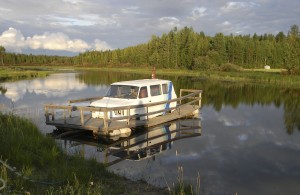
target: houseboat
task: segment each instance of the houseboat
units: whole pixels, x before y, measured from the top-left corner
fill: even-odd
[[[175,92],[174,87],[172,82],[168,80],[158,79],[154,78],[150,79],[135,80],[118,82],[111,84],[105,96],[70,100],[68,105],[63,105],[45,104],[45,111],[46,124],[54,126],[59,130],[70,131],[75,130],[92,131],[95,136],[101,135],[108,136],[114,136],[122,134],[130,134],[132,129],[142,127],[153,127],[164,123],[191,116],[197,115],[201,106],[201,98],[202,90],[188,89],[180,89],[179,98]],[[86,106],[82,106],[82,102],[90,102]]]
[[[168,80],[154,79],[144,79],[142,80],[137,80],[118,82],[111,84],[109,89],[106,95],[102,99],[95,101],[90,104],[91,107],[95,107],[116,108],[125,106],[132,106],[145,105],[151,103],[157,103],[168,100],[176,99],[177,97],[172,82]],[[148,107],[149,108],[142,106],[127,110],[118,110],[110,111],[107,116],[108,119],[130,115],[137,115],[136,120],[143,120],[153,118],[164,114],[167,112],[172,112],[176,108],[177,102],[168,102],[154,106]],[[91,113],[93,118],[104,118],[104,112],[95,111]],[[155,113],[150,115],[146,116],[147,113]]]

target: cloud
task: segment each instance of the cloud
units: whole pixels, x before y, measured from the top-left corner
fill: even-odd
[[[165,29],[167,31],[173,28],[173,27],[177,27],[181,26],[180,24],[180,20],[178,18],[174,17],[161,17],[160,19],[159,17],[159,22],[158,27],[161,29]]]
[[[20,31],[13,28],[9,28],[6,32],[5,30],[0,37],[0,45],[1,45],[8,48],[8,49],[13,47],[16,52],[20,52],[23,47],[25,46],[25,39],[23,35]]]
[[[94,43],[90,44],[80,39],[70,39],[65,33],[59,32],[54,33],[46,32],[41,35],[34,35],[30,37],[25,38],[23,34],[18,30],[14,28],[10,27],[8,30],[4,31],[0,37],[0,44],[9,50],[16,52],[22,52],[23,49],[27,49],[40,50],[38,49],[47,50],[60,51],[79,52],[83,52],[87,50],[106,50],[113,48],[107,43],[98,39],[95,40]]]
[[[88,49],[91,50],[95,49],[95,40],[98,39],[107,43],[114,48],[122,48],[148,42],[152,35],[159,35],[167,33],[175,27],[181,28],[185,26],[192,27],[197,32],[202,31],[209,35],[213,35],[220,32],[227,34],[239,32],[242,34],[259,34],[270,33],[275,34],[281,31],[287,33],[291,25],[295,24],[299,26],[299,14],[300,0],[291,0],[287,3],[280,0],[230,0],[226,1],[222,0],[204,0],[200,1],[192,0],[175,0],[170,3],[170,1],[130,1],[126,0],[120,1],[113,0],[109,1],[99,0],[55,0],[44,2],[29,0],[16,1],[8,0],[1,0],[0,11],[0,34],[12,26],[16,29],[21,31],[25,39],[29,35],[32,39],[34,35],[43,36],[45,32],[61,32],[68,36],[70,41],[76,38],[83,41],[89,45]],[[75,50],[74,45],[72,51]]]
[[[206,12],[207,8],[205,7],[195,7],[192,11],[192,17],[190,17],[194,20],[196,20],[208,14]]]
[[[256,6],[258,4],[251,2],[236,2],[230,1],[232,2],[227,2],[226,5],[221,8],[224,12],[232,12],[237,10],[246,9],[252,8]]]
[[[142,14],[138,11],[139,7],[137,6],[131,6],[129,7],[120,9],[122,10],[120,11],[124,14]]]
[[[109,44],[104,41],[102,41],[98,39],[97,38],[94,42],[94,46],[95,50],[99,51],[108,50],[112,50],[112,48]]]

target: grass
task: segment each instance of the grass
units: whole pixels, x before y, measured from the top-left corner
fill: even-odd
[[[268,70],[262,69],[244,69],[240,71],[223,72],[221,71],[199,71],[183,69],[156,69],[157,76],[161,75],[182,76],[186,76],[197,77],[200,79],[207,79],[219,81],[237,82],[258,83],[275,85],[282,86],[294,87],[299,88],[300,79],[300,75],[290,75],[280,74],[285,70],[279,69],[272,69]],[[142,68],[128,68],[120,67],[122,68],[110,67],[100,67],[102,68],[94,67],[82,68],[76,67],[75,70],[92,70],[111,71],[128,73],[132,73],[145,74],[149,77],[152,72],[152,68],[148,67]]]
[[[52,71],[50,72],[49,70],[45,70],[39,69],[41,70],[35,69],[25,69],[18,67],[0,67],[0,82],[11,81],[25,79],[30,79],[40,77],[45,77],[49,75]]]
[[[166,192],[165,190],[157,189],[140,182],[133,183],[108,171],[104,164],[99,163],[94,159],[87,160],[79,155],[69,156],[65,154],[52,138],[43,136],[32,122],[27,119],[21,118],[11,114],[5,115],[0,112],[0,159],[5,162],[0,164],[0,178],[5,181],[6,185],[4,189],[0,191],[1,194],[80,194],[138,194],[146,192],[152,192],[159,193]]]
[[[168,188],[170,195],[200,195],[200,176],[199,172],[198,172],[195,189],[194,190],[192,185],[185,182],[184,179],[184,173],[183,166],[180,166],[178,163],[178,158],[177,159],[177,172],[178,174],[177,179],[177,183],[173,185],[172,189],[169,185]],[[178,151],[176,149],[176,157],[178,157]]]
[[[157,75],[186,76],[197,77],[203,79],[208,79],[220,81],[256,83],[260,83],[267,84],[284,86],[293,87],[299,87],[300,79],[300,75],[291,75],[281,74],[286,70],[280,69],[243,69],[239,71],[204,71],[181,69],[156,69]],[[70,70],[70,69],[78,71],[85,70],[95,70],[108,71],[130,73],[144,74],[148,76],[152,74],[152,68],[150,67],[85,67],[67,66],[63,67],[59,66],[45,66],[41,67],[33,66],[21,66],[17,67],[4,67],[0,68],[0,82],[2,81],[24,79],[40,77],[44,77],[53,72]]]

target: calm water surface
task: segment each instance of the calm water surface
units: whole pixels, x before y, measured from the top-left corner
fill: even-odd
[[[300,164],[300,89],[291,89],[284,87],[274,87],[262,85],[208,81],[200,78],[163,76],[159,78],[172,79],[178,95],[179,88],[203,89],[202,107],[199,121],[200,129],[196,130],[197,135],[189,138],[176,139],[169,143],[162,144],[160,152],[152,152],[151,157],[139,159],[123,160],[109,167],[111,171],[135,180],[141,179],[157,186],[171,186],[177,182],[178,168],[182,166],[184,180],[195,185],[199,173],[200,177],[202,194],[260,194],[300,194]],[[136,74],[87,71],[87,72],[53,74],[47,78],[1,83],[0,102],[0,108],[2,112],[11,112],[32,119],[38,126],[43,134],[51,133],[54,128],[45,124],[43,107],[44,103],[66,104],[69,99],[74,99],[104,95],[110,83],[118,81],[144,78],[149,76]],[[96,158],[100,161],[105,160],[103,149],[87,144],[83,145],[73,141],[58,141],[69,154],[81,152],[87,158]],[[168,139],[185,134],[178,130],[176,134],[164,134]],[[172,131],[174,124],[167,125],[168,131]],[[156,131],[166,131],[166,126]],[[184,119],[183,123],[192,124]],[[115,155],[112,159],[119,159]],[[178,122],[175,129],[179,127]]]

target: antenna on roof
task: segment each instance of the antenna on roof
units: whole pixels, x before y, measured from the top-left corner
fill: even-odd
[[[156,71],[155,66],[153,66],[152,73],[152,79],[156,79]]]

